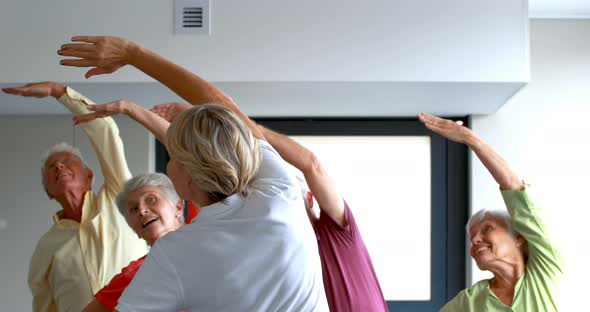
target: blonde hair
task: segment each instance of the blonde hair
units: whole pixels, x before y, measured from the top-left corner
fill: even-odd
[[[250,130],[237,115],[225,108],[214,104],[207,104],[197,106],[185,111],[177,116],[168,129],[166,136],[166,145],[170,156],[190,171],[191,180],[193,185],[208,193],[211,200],[220,201],[235,193],[240,192],[244,193],[247,185],[257,173],[261,157],[258,143]]]

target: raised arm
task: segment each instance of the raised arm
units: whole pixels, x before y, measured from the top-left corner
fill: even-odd
[[[497,182],[502,190],[524,190],[525,186],[523,181],[519,177],[510,167],[507,162],[486,143],[477,136],[473,131],[468,128],[463,126],[461,121],[456,122],[431,115],[423,113],[418,115],[418,119],[429,129],[453,141],[466,144],[477,156],[493,177]]]
[[[166,120],[158,115],[135,103],[127,100],[119,100],[113,102],[97,105],[89,105],[88,108],[92,113],[81,115],[74,117],[75,124],[80,124],[92,121],[98,118],[102,118],[119,114],[123,114],[127,115],[144,126],[148,130],[161,142],[165,145],[165,135],[170,123]]]
[[[514,230],[524,237],[527,242],[529,259],[527,266],[534,265],[537,272],[541,272],[545,281],[552,281],[546,285],[553,285],[564,269],[564,262],[557,247],[550,238],[549,231],[540,209],[525,190],[526,185],[509,166],[506,161],[487,144],[480,139],[474,132],[458,123],[426,114],[421,114],[417,117],[429,129],[453,141],[466,144],[472,149],[500,186],[505,204],[511,217]]]
[[[123,38],[104,36],[79,36],[71,38],[74,43],[61,45],[58,55],[76,57],[80,59],[66,59],[61,61],[61,65],[81,67],[94,67],[85,74],[87,78],[95,75],[111,73],[126,65],[132,65],[163,84],[193,105],[215,103],[224,106],[238,115],[246,124],[257,138],[264,139],[262,134],[251,119],[241,111],[232,99],[210,83],[180,66],[145,48],[133,42]]]
[[[82,127],[89,139],[98,158],[105,181],[105,188],[116,194],[122,189],[123,183],[131,177],[125,157],[123,143],[119,135],[119,130],[115,122],[112,118],[103,118],[86,124]],[[16,88],[5,88],[2,90],[6,93],[28,97],[36,97],[40,98],[50,96],[54,97],[77,117],[90,113],[94,102],[80,94],[71,88],[67,87],[55,82],[40,82],[27,84]]]
[[[24,96],[25,97],[30,97],[43,98],[51,96],[58,99],[66,93],[66,87],[56,82],[47,81],[45,82],[39,82],[26,84],[18,87],[14,87],[2,88],[2,91],[8,94]]]
[[[260,126],[261,131],[270,144],[276,149],[283,159],[301,171],[304,175],[306,181],[321,210],[325,213],[340,226],[344,226],[348,223],[344,216],[344,202],[336,187],[335,183],[314,153],[295,141],[286,136]]]

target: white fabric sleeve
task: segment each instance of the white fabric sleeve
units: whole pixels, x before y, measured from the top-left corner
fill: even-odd
[[[99,161],[104,179],[104,186],[107,191],[116,196],[121,191],[125,182],[132,177],[127,164],[122,140],[119,135],[119,130],[113,118],[109,117],[105,117],[96,119],[90,122],[80,125],[87,135],[91,143]],[[80,94],[70,87],[66,87],[66,93],[57,100],[75,115],[79,115],[93,113],[86,108],[88,104],[94,104],[94,102]]]
[[[165,251],[161,248],[157,242],[152,248],[148,256],[136,274],[131,283],[124,291],[119,300],[116,309],[121,312],[142,311],[179,311],[185,308],[184,295],[179,276],[176,270],[172,265]]]

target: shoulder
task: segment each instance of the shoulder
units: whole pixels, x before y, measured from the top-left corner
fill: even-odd
[[[469,294],[468,296],[469,290],[470,289],[465,289],[460,292],[452,299],[444,305],[442,309],[440,310],[441,312],[464,311],[468,310],[467,308],[469,300]]]
[[[36,245],[35,250],[33,255],[38,254],[44,254],[54,251],[62,245],[64,244],[65,240],[69,239],[69,235],[61,229],[56,225],[54,224],[38,241]]]
[[[167,262],[171,259],[174,259],[175,255],[183,254],[182,250],[186,249],[188,245],[195,247],[200,243],[200,239],[193,239],[200,235],[193,233],[188,233],[198,231],[198,228],[193,225],[195,224],[187,224],[174,231],[167,233],[156,241],[155,244],[151,247],[147,257],[142,260],[142,262],[148,258],[162,265],[161,261]]]
[[[283,160],[279,154],[268,142],[261,140],[257,140],[260,148],[260,164],[258,172],[255,179],[265,179],[270,178],[272,179],[291,180],[295,181],[294,175],[294,171],[289,170],[288,164]]]
[[[483,279],[485,280],[481,280],[476,283],[471,287],[465,289],[459,294],[464,293],[464,297],[465,296],[471,297],[476,296],[488,291],[489,287],[489,280],[487,279]]]
[[[344,222],[342,227],[330,217],[324,210],[320,205],[320,215],[317,222],[316,221],[317,226],[325,226],[334,227],[340,230],[344,230],[354,232],[358,232],[358,230],[354,216],[346,200],[342,199],[343,205],[343,212]]]
[[[141,266],[145,260],[145,258],[148,256],[146,255],[136,260],[130,262],[129,265],[122,269],[121,274],[122,274],[133,277],[137,271]]]
[[[481,280],[475,284],[471,287],[465,289],[460,292],[450,301],[440,310],[442,311],[471,311],[474,305],[481,304],[483,303],[480,301],[487,299],[489,280]]]
[[[58,232],[57,226],[54,225],[51,229],[40,238],[31,256],[29,266],[29,282],[37,280],[43,276],[45,276],[45,272],[49,271],[55,254],[64,243],[65,236]]]

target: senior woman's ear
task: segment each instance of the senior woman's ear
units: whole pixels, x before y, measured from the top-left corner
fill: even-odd
[[[175,215],[176,215],[177,219],[178,218],[182,217],[184,210],[184,205],[183,201],[179,199],[175,206],[177,210]]]
[[[526,244],[526,241],[522,235],[518,234],[516,236],[517,246],[520,247],[525,244]]]

